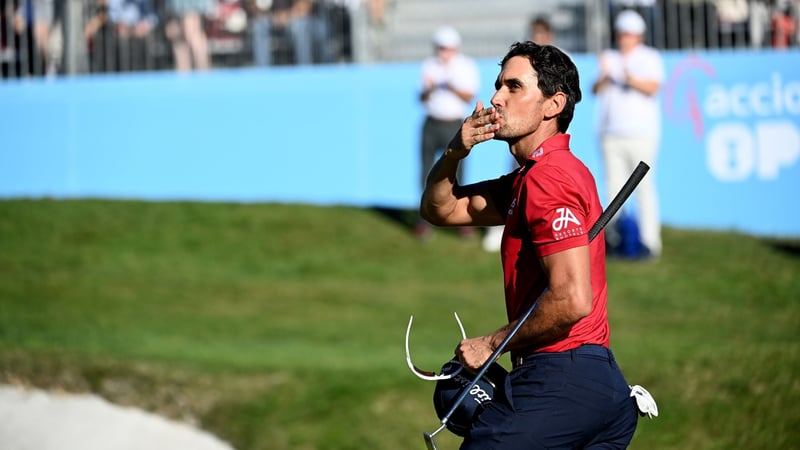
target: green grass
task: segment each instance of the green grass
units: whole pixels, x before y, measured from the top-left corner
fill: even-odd
[[[243,450],[401,448],[422,448],[421,432],[437,426],[430,398],[433,386],[414,378],[404,365],[403,336],[409,315],[415,314],[414,355],[419,366],[437,368],[451,355],[459,334],[451,313],[458,310],[469,334],[486,333],[502,324],[504,317],[499,256],[482,251],[478,241],[463,242],[454,233],[438,230],[433,241],[419,244],[408,231],[413,212],[299,205],[170,203],[100,201],[0,200],[0,382],[99,394],[119,404],[134,405],[178,419],[193,421]],[[641,419],[632,449],[791,449],[800,447],[800,244],[760,239],[739,234],[665,229],[665,255],[656,263],[642,264],[608,261],[612,346],[630,383],[643,384],[658,400],[661,416],[654,420]],[[457,448],[457,439],[443,435],[441,447]]]

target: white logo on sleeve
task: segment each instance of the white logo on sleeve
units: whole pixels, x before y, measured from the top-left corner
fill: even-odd
[[[557,232],[567,228],[570,222],[575,224],[576,226],[580,226],[581,224],[578,220],[574,214],[570,209],[565,207],[555,209],[558,216],[553,222],[552,225],[553,230]]]
[[[511,216],[512,214],[513,216],[514,209],[516,205],[517,199],[515,198],[513,198],[509,208],[508,211],[507,215]]]

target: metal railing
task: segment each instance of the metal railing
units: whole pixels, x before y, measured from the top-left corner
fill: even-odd
[[[254,5],[263,4],[264,0],[199,0],[194,3],[206,3],[202,10],[183,14],[170,8],[171,0],[0,0],[0,78],[17,78],[69,74],[161,70],[200,70],[216,67],[233,67],[259,64],[258,54],[268,53],[269,65],[333,63],[353,61],[353,21],[366,12],[363,6],[350,7],[340,1],[306,2],[312,7],[286,18],[270,20],[265,32],[257,27],[262,21]],[[308,51],[294,51],[304,42]],[[254,45],[256,36],[264,45]]]
[[[800,17],[800,2],[792,0],[558,0],[559,7],[553,9],[551,14],[541,14],[550,20],[557,39],[570,52],[596,52],[614,45],[613,20],[622,9],[635,9],[647,22],[646,43],[661,50],[678,50],[697,49],[712,50],[756,48],[780,48],[797,46],[800,39],[800,29],[797,22]]]
[[[380,56],[368,55],[370,27],[379,22],[383,3],[402,0],[317,0],[301,25],[296,20],[266,19],[258,14],[257,5],[273,3],[269,0],[198,0],[208,4],[199,14],[186,16],[170,10],[171,0],[0,0],[0,78],[5,79],[92,73],[167,70],[203,70],[208,68],[265,65],[343,63],[381,60]],[[611,23],[619,8],[631,5],[641,13],[648,24],[647,43],[661,49],[711,49],[785,47],[797,45],[800,2],[792,0],[601,0],[571,1],[558,2],[560,14],[553,17],[553,27],[557,37],[571,52],[595,52],[612,45]],[[311,53],[297,50],[303,41]]]
[[[646,38],[648,44],[660,49],[709,49],[776,48],[796,46],[798,41],[797,19],[800,12],[800,3],[793,0],[676,0],[649,2],[625,0],[610,2],[608,19],[610,24],[604,29],[609,30],[614,16],[620,9],[625,8],[630,4],[643,16],[648,26]],[[611,38],[606,32],[602,41],[609,45]],[[642,3],[652,3],[652,6],[637,6]]]

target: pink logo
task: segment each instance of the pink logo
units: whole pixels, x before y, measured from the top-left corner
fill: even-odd
[[[677,64],[670,74],[666,83],[664,93],[664,110],[667,117],[678,123],[687,122],[691,124],[694,134],[698,139],[702,138],[704,131],[704,126],[701,107],[696,85],[698,73],[713,79],[716,75],[713,65],[693,54],[688,56]],[[680,102],[683,98],[685,103]]]

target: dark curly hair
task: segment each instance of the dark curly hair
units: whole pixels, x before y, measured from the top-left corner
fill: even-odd
[[[562,112],[558,115],[557,122],[559,131],[565,133],[573,118],[575,106],[582,98],[579,81],[579,75],[576,67],[572,60],[566,54],[556,47],[551,45],[539,45],[531,41],[514,43],[500,63],[501,68],[512,57],[521,56],[526,57],[530,62],[538,77],[538,86],[545,97],[550,97],[561,91],[566,95],[567,101]]]

